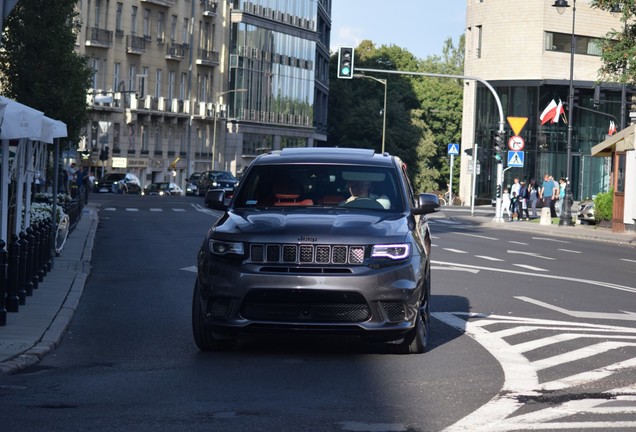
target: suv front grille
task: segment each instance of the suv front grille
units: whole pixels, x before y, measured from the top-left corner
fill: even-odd
[[[270,264],[274,263],[289,264],[338,264],[343,265],[347,264],[356,265],[362,264],[364,260],[365,250],[365,246],[355,245],[310,245],[304,244],[300,245],[288,244],[252,244],[250,247],[250,261],[256,263],[266,263]]]
[[[241,316],[247,319],[269,321],[325,322],[362,322],[368,320],[371,315],[369,308],[363,296],[358,293],[344,292],[290,290],[276,290],[259,289],[250,292],[244,300],[240,308]]]

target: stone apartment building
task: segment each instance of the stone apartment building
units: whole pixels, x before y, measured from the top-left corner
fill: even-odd
[[[610,121],[614,121],[619,130],[629,124],[626,106],[634,90],[618,84],[599,82],[600,52],[597,42],[611,29],[620,29],[622,25],[618,16],[590,7],[588,0],[569,1],[569,7],[559,11],[554,0],[467,0],[465,66],[464,75],[486,79],[497,92],[501,101],[506,132],[504,142],[505,150],[513,133],[506,117],[527,117],[527,122],[519,135],[525,140],[523,168],[510,168],[505,172],[504,185],[511,184],[514,177],[541,180],[545,172],[557,178],[566,177],[567,125],[568,106],[559,122],[541,125],[540,114],[552,100],[568,102],[574,4],[577,8],[574,17],[575,52],[573,58],[573,82],[576,108],[573,113],[572,129],[572,191],[575,200],[585,199],[608,189],[610,170],[609,159],[591,157],[591,148],[606,138]],[[479,174],[476,178],[476,203],[489,203],[496,193],[496,161],[493,147],[494,133],[498,130],[500,117],[494,97],[485,86],[473,81],[466,81],[464,93],[462,150],[478,145]],[[473,160],[462,151],[460,194],[468,204],[472,188],[472,175],[468,172]],[[507,161],[504,153],[504,168]]]
[[[91,109],[91,118],[78,154],[99,175],[101,170],[134,172],[144,183],[173,179],[182,185],[192,172],[213,169],[229,170],[236,174],[241,172],[255,156],[265,151],[290,146],[311,146],[326,141],[329,49],[331,0],[282,2],[269,0],[79,0],[78,6],[83,25],[77,41],[77,50],[87,56],[94,71],[93,86],[86,99]],[[106,148],[109,158],[102,162],[99,157]]]

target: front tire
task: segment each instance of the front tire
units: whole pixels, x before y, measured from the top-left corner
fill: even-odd
[[[428,344],[428,339],[430,332],[430,306],[429,306],[428,297],[424,299],[417,316],[415,327],[407,333],[402,342],[394,347],[397,354],[420,354],[425,352]]]
[[[195,282],[192,304],[192,325],[194,341],[198,348],[203,351],[219,351],[231,349],[236,345],[236,339],[215,339],[212,334],[211,330],[205,325],[205,312],[202,306],[198,278]]]

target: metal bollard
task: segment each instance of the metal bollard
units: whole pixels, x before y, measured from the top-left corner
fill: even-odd
[[[39,282],[43,282],[45,274],[45,269],[44,271],[45,264],[44,257],[44,253],[43,249],[45,249],[46,245],[46,239],[45,239],[41,223],[39,223],[36,228],[40,239],[40,248],[38,252],[38,267],[37,271],[38,277]]]
[[[45,272],[48,273],[52,270],[52,264],[51,245],[54,240],[51,235],[52,227],[53,222],[51,218],[47,218],[44,225],[46,240],[47,238],[46,244],[46,248],[44,252],[45,254],[45,265],[46,267]]]
[[[6,300],[6,307],[8,312],[19,312],[18,282],[19,274],[19,258],[20,250],[19,239],[17,235],[13,234],[11,238],[8,255],[9,259],[8,272],[8,288]]]
[[[27,227],[27,239],[29,243],[28,265],[27,270],[27,277],[30,281],[32,289],[38,289],[39,283],[36,272],[36,258],[37,246],[36,241],[37,237],[35,236],[34,231],[32,227]]]
[[[7,312],[5,305],[5,301],[7,290],[7,264],[8,254],[5,249],[6,243],[2,240],[0,240],[0,326],[6,326]]]
[[[18,294],[20,305],[26,305],[27,288],[26,290],[27,274],[28,244],[26,237],[26,233],[23,231],[19,233],[20,254],[19,269]]]

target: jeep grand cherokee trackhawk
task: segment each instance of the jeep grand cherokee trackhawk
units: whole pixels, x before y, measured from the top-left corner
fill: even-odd
[[[296,331],[354,335],[391,343],[392,350],[401,353],[420,353],[425,351],[430,328],[430,233],[425,215],[439,210],[438,198],[433,194],[413,194],[405,166],[397,157],[364,149],[328,148],[288,148],[259,156],[249,166],[232,200],[225,206],[225,190],[210,190],[207,197],[211,207],[225,212],[208,232],[197,255],[198,273],[193,295],[192,318],[194,339],[200,350],[218,350],[231,348],[241,334],[257,332]]]

